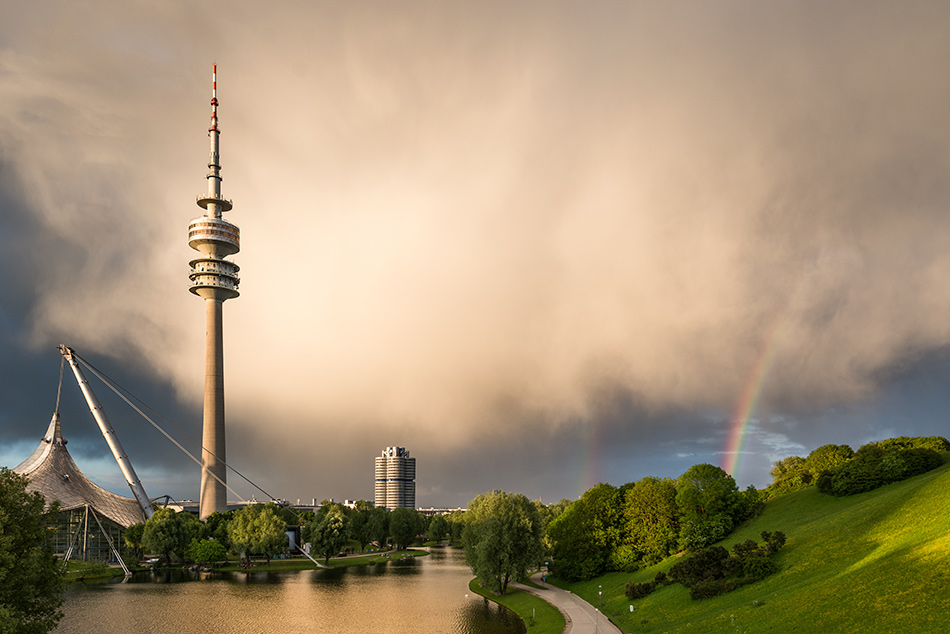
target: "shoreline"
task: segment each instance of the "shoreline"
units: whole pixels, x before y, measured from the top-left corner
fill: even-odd
[[[253,560],[250,567],[244,568],[243,563],[229,561],[220,566],[207,569],[203,567],[195,572],[213,573],[228,572],[244,572],[248,574],[263,572],[277,572],[340,568],[358,566],[378,565],[410,558],[426,556],[430,554],[427,550],[410,548],[403,550],[391,550],[365,554],[349,555],[331,558],[325,568],[318,567],[310,560],[303,556],[281,559],[271,559],[269,565],[262,560]],[[66,579],[68,583],[77,583],[89,581],[101,581],[124,576],[121,567],[82,562],[69,562],[74,565],[85,564],[84,568],[73,568],[67,572]],[[164,568],[137,567],[132,570],[133,574],[152,572],[189,571],[194,565],[174,565]]]

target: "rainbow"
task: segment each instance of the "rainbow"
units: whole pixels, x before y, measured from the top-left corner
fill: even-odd
[[[723,454],[722,469],[734,477],[738,468],[739,459],[742,454],[748,430],[759,401],[765,381],[774,359],[777,326],[773,329],[755,363],[742,391],[736,412],[731,421],[726,444]]]
[[[598,458],[602,442],[602,431],[600,423],[596,419],[591,422],[586,440],[586,446],[580,453],[581,458],[578,470],[578,487],[577,498],[601,481]]]

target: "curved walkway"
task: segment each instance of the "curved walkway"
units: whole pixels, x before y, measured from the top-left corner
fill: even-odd
[[[538,588],[519,583],[510,583],[511,586],[540,597],[557,608],[564,616],[566,624],[564,634],[622,634],[621,630],[616,626],[596,608],[571,592],[556,587],[545,583],[543,588]],[[538,582],[539,572],[531,577],[533,582]]]

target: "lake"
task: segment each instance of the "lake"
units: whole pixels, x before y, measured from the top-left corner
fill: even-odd
[[[249,574],[241,573],[138,575],[125,582],[75,584],[67,591],[64,618],[56,630],[57,634],[164,634],[180,632],[195,634],[290,634],[298,632],[337,634],[373,633],[378,634],[516,634],[524,631],[522,623],[512,612],[469,592],[468,583],[472,576],[460,548],[433,548],[430,555],[375,565],[290,572],[268,572],[261,566]]]

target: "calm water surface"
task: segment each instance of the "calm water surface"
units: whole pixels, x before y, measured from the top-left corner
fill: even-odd
[[[138,634],[186,632],[190,634],[291,634],[296,632],[345,634],[366,633],[393,634],[445,633],[450,634],[516,634],[524,631],[519,619],[508,611],[468,591],[471,570],[465,565],[462,549],[433,549],[429,556],[390,562],[382,565],[326,570],[283,572],[224,573],[179,581],[142,576],[125,583],[77,584],[67,592],[64,617],[56,634]]]

